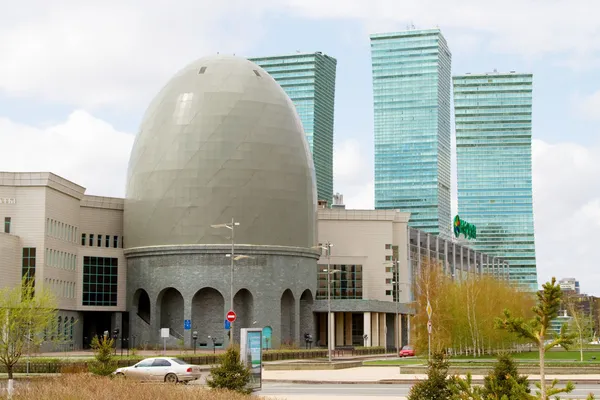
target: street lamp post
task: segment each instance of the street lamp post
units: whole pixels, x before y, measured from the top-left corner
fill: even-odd
[[[234,295],[233,292],[234,268],[235,248],[235,227],[240,225],[240,223],[235,221],[233,216],[230,223],[220,224],[211,225],[212,228],[226,228],[231,230],[231,254],[229,255],[230,259],[230,311],[234,309],[233,300]],[[233,335],[234,334],[230,333],[230,343],[233,343]],[[230,328],[231,333],[233,329],[233,323],[231,323]]]
[[[226,228],[231,230],[231,253],[226,255],[226,257],[230,257],[230,310],[234,312],[234,284],[233,286],[234,278],[234,262],[246,258],[254,258],[246,255],[239,255],[235,256],[235,227],[240,225],[240,223],[236,221],[233,217],[230,223],[220,224],[215,224],[210,226],[213,228]],[[233,334],[233,321],[230,324],[230,344],[233,344],[234,339]]]
[[[331,243],[327,241],[321,247],[327,251],[327,292],[328,314],[328,324],[327,322],[328,330],[327,328],[328,334],[327,342],[328,346],[328,360],[331,364],[332,360],[332,348],[331,313],[331,274],[337,272],[336,270],[332,271],[331,268],[330,255],[331,257],[331,247],[334,247]]]
[[[400,269],[399,260],[393,260],[396,274],[395,280],[396,288],[396,323],[395,327],[396,335],[396,355],[399,356],[400,346],[400,334],[399,330],[400,324],[399,310],[400,296]]]

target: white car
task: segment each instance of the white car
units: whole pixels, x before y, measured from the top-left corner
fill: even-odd
[[[186,383],[190,381],[199,379],[201,375],[199,366],[191,365],[179,359],[171,357],[156,357],[145,359],[130,367],[118,368],[113,374],[119,377],[123,377],[140,380],[155,381],[162,381],[170,383],[182,382]]]

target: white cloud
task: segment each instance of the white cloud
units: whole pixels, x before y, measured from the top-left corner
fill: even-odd
[[[456,2],[441,0],[375,0],[371,1],[355,0],[322,1],[318,0],[289,0],[292,9],[312,18],[332,18],[358,20],[364,21],[368,30],[382,32],[379,28],[390,29],[390,25],[395,25],[397,30],[405,29],[408,24],[413,23],[419,28],[428,28],[438,25],[443,29],[477,32],[487,37],[489,46],[495,51],[519,54],[526,57],[566,53],[569,57],[584,60],[592,56],[600,50],[600,42],[594,39],[600,26],[600,22],[596,17],[600,9],[600,4],[595,0],[579,0],[571,2],[559,1],[533,1],[507,0],[494,6],[489,3],[476,0],[463,0]]]
[[[0,171],[31,172],[48,171],[54,173],[85,187],[87,194],[121,197],[125,195],[125,180],[130,151],[135,137],[131,134],[116,131],[110,124],[98,119],[83,111],[75,111],[63,123],[43,128],[39,128],[17,124],[5,119],[0,118],[0,142],[3,148],[11,151],[3,151],[3,155],[0,159]]]
[[[576,59],[576,65],[586,65],[585,60],[598,59],[600,44],[595,34],[600,28],[600,3],[595,0],[528,2],[507,0],[496,7],[490,7],[488,3],[474,0],[451,2],[443,0],[375,0],[367,2],[362,0],[256,0],[252,2],[233,0],[218,2],[179,0],[176,4],[165,0],[108,0],[101,2],[64,0],[57,3],[38,0],[23,0],[2,8],[0,15],[0,90],[12,95],[27,96],[60,102],[86,108],[105,106],[137,109],[146,105],[148,100],[172,74],[194,59],[217,51],[242,54],[248,52],[263,37],[284,41],[298,32],[270,32],[263,19],[269,14],[319,20],[347,19],[362,22],[368,32],[405,29],[407,23],[414,22],[419,28],[440,25],[449,37],[451,48],[472,51],[485,45],[497,51],[531,57],[547,54],[559,54],[563,62]]]
[[[597,251],[595,239],[600,232],[600,186],[596,184],[600,171],[600,147],[586,147],[571,143],[549,144],[536,139],[533,143],[533,168],[534,204],[537,260],[539,280],[541,284],[554,276],[559,277],[574,276],[582,282],[582,291],[594,293],[600,292],[600,272],[597,267]]]
[[[361,147],[361,143],[355,139],[349,139],[336,143],[334,151],[334,190],[344,195],[344,202],[347,208],[360,209],[374,209],[374,202],[373,162],[365,157],[373,151],[366,151]]]
[[[576,114],[580,115],[587,119],[594,120],[600,120],[600,90],[599,90],[591,94],[583,96],[581,95],[576,95],[574,101],[574,105]]]
[[[261,35],[262,27],[254,23],[265,9],[248,2],[238,1],[212,2],[181,0],[174,3],[163,0],[110,0],[99,2],[68,0],[57,3],[38,0],[25,0],[2,8],[0,15],[0,53],[3,61],[0,65],[0,89],[11,95],[31,96],[89,108],[106,105],[131,108],[145,105],[166,80],[189,62],[208,54],[243,51]]]

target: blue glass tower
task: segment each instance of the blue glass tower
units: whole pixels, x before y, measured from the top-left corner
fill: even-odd
[[[445,39],[439,29],[431,29],[371,35],[371,45],[374,101],[375,167],[375,209],[398,209],[411,213],[410,226],[435,234],[449,236],[451,228],[451,121],[451,55]]]
[[[473,247],[485,253],[502,257],[510,262],[510,279],[524,289],[533,291],[538,289],[536,266],[532,193],[531,135],[532,123],[532,74],[494,73],[487,74],[469,74],[453,77],[456,130],[458,187],[458,210],[460,217],[477,226],[477,237]]]
[[[335,58],[316,52],[317,53],[297,54],[257,58],[250,58],[250,60],[266,70],[283,88],[295,105],[301,120],[313,158],[317,184],[317,195],[319,200],[325,200],[331,205],[333,197],[333,139],[336,66],[337,62]]]

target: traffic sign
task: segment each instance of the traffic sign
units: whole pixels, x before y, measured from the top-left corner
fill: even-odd
[[[228,320],[224,320],[224,328],[225,330],[229,330],[231,327],[231,325],[229,321]]]
[[[236,313],[232,310],[231,310],[227,313],[226,317],[227,321],[229,321],[231,323],[235,322],[236,318],[237,318]]]
[[[430,321],[428,321],[427,325],[428,333],[431,334],[432,332],[432,322]]]
[[[187,319],[185,320],[184,321],[184,330],[190,330],[191,328],[191,320]]]
[[[430,303],[429,300],[428,300],[426,309],[429,320],[430,318],[431,320],[432,312],[433,311]]]

